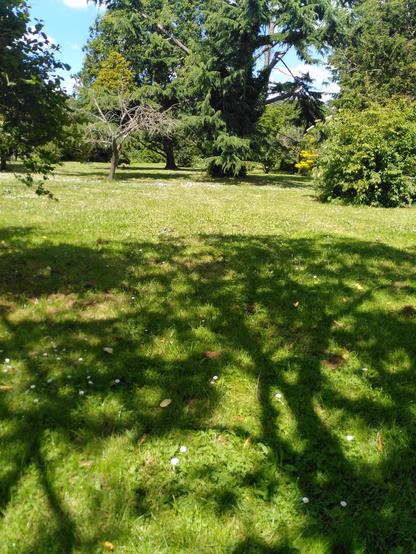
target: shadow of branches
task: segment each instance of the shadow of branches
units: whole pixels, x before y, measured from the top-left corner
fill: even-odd
[[[298,492],[299,511],[303,495],[311,499],[302,536],[324,538],[328,552],[415,552],[416,544],[414,484],[416,363],[416,321],[395,307],[403,295],[414,295],[415,252],[406,252],[378,243],[320,237],[310,239],[261,236],[207,236],[138,243],[99,242],[93,247],[51,243],[31,244],[29,229],[8,229],[0,239],[0,297],[5,332],[0,347],[12,359],[24,358],[24,383],[36,383],[38,404],[16,402],[12,394],[0,396],[0,418],[8,424],[0,442],[8,460],[0,476],[0,507],[5,513],[24,475],[34,467],[55,520],[53,535],[44,536],[33,552],[70,552],[98,541],[100,534],[87,540],[77,531],[77,522],[66,506],[63,491],[55,484],[54,471],[43,448],[45,436],[58,431],[71,450],[82,451],[101,438],[127,433],[133,445],[144,436],[166,436],[177,430],[197,432],[219,429],[265,449],[264,462],[211,492],[219,514],[236,513],[239,499],[247,489],[259,489],[264,503],[276,502],[283,487],[290,483]],[[211,424],[211,415],[220,408],[222,398],[218,388],[207,386],[215,370],[227,377],[228,367],[239,365],[242,353],[251,361],[242,370],[255,387],[259,414],[257,431],[242,425]],[[387,443],[375,462],[367,463],[358,451],[347,452],[343,439],[344,427],[351,419],[374,439],[381,428]],[[245,536],[232,552],[297,552],[294,538],[278,528],[270,541],[248,527]],[[336,347],[370,367],[364,394],[348,394],[345,362],[324,366]],[[123,408],[125,415],[82,409],[88,376],[94,384],[87,394],[98,405],[110,397]],[[187,493],[173,482],[164,485],[164,500]],[[211,480],[220,463],[202,466],[198,478]],[[291,436],[280,423],[284,412],[295,422]],[[223,356],[208,362],[202,352],[217,349]],[[161,410],[158,402],[166,397],[174,400],[168,411]],[[338,499],[348,498],[348,518],[343,516]],[[49,356],[41,357],[45,337],[53,346]],[[167,355],[163,345],[174,336],[175,349]],[[151,499],[154,494],[150,483],[140,494]],[[188,409],[195,399],[202,402],[203,410]],[[208,332],[202,337],[195,331],[202,326]],[[284,401],[276,402],[275,391],[279,390]],[[395,286],[396,281],[408,281],[405,288]],[[54,368],[59,352],[61,359],[58,372]],[[146,402],[149,389],[158,393]],[[106,346],[114,349],[113,356],[103,351]],[[160,507],[153,497],[152,511]],[[138,514],[149,508],[137,506]],[[401,360],[404,367],[394,367]]]

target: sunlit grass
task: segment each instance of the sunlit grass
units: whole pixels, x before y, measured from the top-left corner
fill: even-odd
[[[317,202],[307,178],[257,174],[247,182],[207,181],[199,171],[165,172],[155,165],[121,170],[116,183],[107,182],[105,165],[65,164],[50,184],[58,202],[38,198],[8,175],[0,174],[0,459],[1,553],[103,552],[103,541],[111,542],[118,553],[366,552],[409,553],[416,551],[414,480],[416,364],[416,277],[416,211],[329,206]],[[166,398],[172,401],[166,409],[159,406]]]

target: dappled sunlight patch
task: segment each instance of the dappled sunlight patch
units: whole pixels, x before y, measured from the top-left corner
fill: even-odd
[[[362,541],[373,521],[381,540],[371,539],[368,550],[389,542],[393,527],[403,534],[403,518],[411,518],[413,453],[415,321],[400,314],[402,306],[415,304],[412,261],[407,258],[414,225],[408,211],[370,216],[371,211],[312,204],[309,199],[282,190],[227,186],[155,187],[148,198],[140,194],[148,185],[125,181],[122,186],[98,187],[85,181],[74,189],[62,185],[59,217],[45,206],[12,212],[16,222],[43,224],[28,235],[15,232],[15,248],[0,257],[13,272],[29,257],[37,268],[51,266],[51,273],[31,283],[29,265],[20,281],[8,278],[0,284],[1,302],[12,304],[0,326],[0,372],[5,358],[17,370],[0,373],[0,384],[13,389],[0,394],[1,490],[7,525],[0,530],[8,548],[29,521],[34,540],[24,537],[26,551],[53,552],[61,534],[74,551],[101,549],[102,541],[114,543],[114,551],[204,550],[260,552],[289,545],[301,552],[333,552],[335,536]],[[34,480],[28,486],[20,474],[29,475],[40,454],[56,500],[44,503],[45,486]],[[374,244],[373,235],[399,219],[403,230]],[[386,500],[396,509],[388,523],[378,516]],[[336,217],[336,234],[322,235],[321,223]],[[42,237],[57,232],[55,247]],[[382,432],[383,450],[377,447],[377,433]],[[406,283],[406,288],[393,286],[394,279]],[[332,354],[342,358],[326,366]]]

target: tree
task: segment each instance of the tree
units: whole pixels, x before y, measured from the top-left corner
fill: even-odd
[[[310,45],[322,50],[329,41],[335,11],[331,2],[293,1],[283,3],[264,1],[244,0],[237,2],[215,0],[204,7],[203,39],[198,44],[196,70],[191,77],[199,86],[201,118],[201,126],[206,131],[208,151],[211,145],[209,169],[213,175],[237,175],[245,172],[244,161],[251,150],[255,127],[265,108],[267,101],[277,102],[289,98],[298,99],[302,107],[311,96],[308,78],[296,78],[288,82],[283,88],[271,80],[272,70],[281,64],[287,67],[284,58],[290,49],[295,49],[300,57],[308,61],[312,61],[308,51]],[[259,64],[264,56],[264,65],[260,69]]]
[[[161,85],[159,90],[170,101],[179,99],[192,117],[186,121],[190,129],[201,138],[201,145],[209,161],[209,168],[212,174],[236,175],[245,171],[244,161],[250,153],[256,124],[264,110],[267,98],[273,92],[275,101],[283,97],[293,96],[301,98],[303,103],[310,97],[306,81],[298,78],[284,93],[271,82],[271,72],[280,63],[284,63],[284,56],[293,48],[305,61],[312,61],[308,50],[311,46],[321,50],[336,36],[335,21],[336,8],[331,0],[293,0],[283,3],[261,0],[213,0],[209,2],[186,0],[150,0],[146,1],[118,0],[96,0],[109,7],[109,13],[129,12],[129,24],[134,20],[138,28],[146,28],[151,32],[138,35],[138,44],[148,52],[149,67],[153,70],[160,61],[162,69],[168,67],[172,81],[155,80]],[[175,63],[166,65],[165,60],[153,53],[152,44],[160,46],[173,56]],[[260,68],[263,57],[266,63]]]
[[[197,28],[193,6],[197,3],[186,0],[174,0],[170,2],[163,0],[148,0],[144,2],[121,1],[108,3],[108,9],[104,15],[98,18],[90,33],[90,38],[86,47],[85,63],[80,75],[82,82],[90,84],[94,82],[103,61],[112,50],[118,50],[129,63],[134,73],[135,82],[139,89],[143,101],[158,105],[162,111],[168,110],[179,120],[184,110],[183,99],[184,95],[178,78],[185,58],[190,52],[182,41],[189,40],[197,32]],[[145,140],[144,147],[164,155],[167,169],[176,169],[175,148],[181,138],[178,134],[179,128],[168,136],[155,134],[150,142]],[[175,29],[175,37],[170,31],[166,32],[166,28]]]
[[[300,125],[300,111],[294,102],[286,101],[267,106],[257,125],[257,136],[254,141],[255,159],[262,163],[265,172],[268,173],[273,170],[280,168],[284,160],[286,168],[290,165],[293,167],[298,160],[298,156],[303,135],[303,129]]]
[[[376,99],[381,101],[394,95],[403,95],[412,99],[416,99],[416,0],[364,0],[353,7],[343,42],[336,50],[331,59],[341,86],[341,102],[342,106],[364,107]]]
[[[26,0],[13,0],[0,3],[0,147],[2,158],[1,165],[4,170],[8,155],[13,151],[22,158],[28,170],[41,172],[45,175],[51,170],[51,156],[41,150],[52,139],[58,139],[65,123],[66,113],[66,96],[61,88],[61,79],[57,74],[57,70],[70,67],[57,61],[55,57],[58,47],[50,43],[47,36],[43,31],[43,25],[39,22],[30,28],[28,7]],[[45,192],[42,185],[37,188],[38,193]],[[29,175],[27,181],[29,185],[33,180]]]
[[[137,88],[134,82],[134,74],[129,64],[121,54],[113,51],[104,62],[90,90],[84,92],[89,101],[84,111],[91,117],[88,131],[91,141],[107,145],[111,148],[112,154],[109,178],[114,179],[121,155],[129,141],[140,133],[145,133],[150,136],[157,134],[169,135],[174,126],[173,118],[166,112],[162,112],[147,104],[140,101]]]

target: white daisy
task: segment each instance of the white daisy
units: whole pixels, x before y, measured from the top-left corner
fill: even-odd
[[[170,462],[171,464],[171,465],[175,466],[179,464],[180,462],[179,458],[175,457],[173,458],[172,458]]]
[[[188,449],[186,446],[181,446],[179,450],[180,450],[181,453],[186,453]]]
[[[343,500],[341,501],[340,502],[341,507],[345,508],[346,506],[347,508],[347,502]]]
[[[350,435],[347,435],[346,438],[347,441],[350,442],[354,440],[354,436]]]
[[[308,501],[310,501],[308,497],[303,497],[302,500],[303,503],[306,504],[310,502]]]

